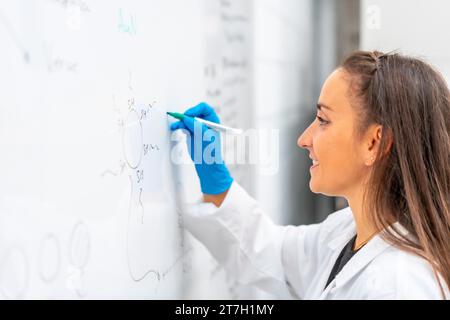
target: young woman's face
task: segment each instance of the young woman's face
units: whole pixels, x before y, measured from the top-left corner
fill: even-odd
[[[326,80],[322,88],[317,107],[317,117],[298,139],[298,145],[308,150],[312,163],[310,169],[311,178],[310,183],[311,192],[334,196],[346,196],[361,185],[367,173],[366,159],[361,144],[355,134],[355,127],[359,118],[351,105],[348,95],[349,91],[349,85],[342,69],[337,69]]]

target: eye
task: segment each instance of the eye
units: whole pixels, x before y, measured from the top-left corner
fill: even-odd
[[[325,125],[329,123],[329,122],[325,120],[319,116],[316,116],[316,117],[318,120],[320,124],[321,125]]]

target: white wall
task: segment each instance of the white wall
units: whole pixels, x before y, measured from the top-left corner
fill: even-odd
[[[431,0],[427,1],[415,0],[398,0],[394,1],[384,0],[363,0],[361,8],[361,48],[368,50],[376,49],[387,52],[394,50],[422,58],[434,65],[446,78],[450,80],[450,43],[448,39],[448,30],[450,30],[450,2],[445,0]]]

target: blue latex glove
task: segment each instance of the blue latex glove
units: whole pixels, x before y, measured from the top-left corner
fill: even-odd
[[[193,119],[193,117],[200,118],[217,123],[221,123],[214,109],[206,103],[201,103],[196,106],[189,109],[184,113],[185,117],[181,120],[171,124],[171,130],[184,129],[189,131],[188,144],[188,148],[191,158],[194,162],[196,171],[200,180],[201,189],[204,194],[219,194],[228,190],[232,183],[233,179],[223,161],[221,152],[220,133]]]

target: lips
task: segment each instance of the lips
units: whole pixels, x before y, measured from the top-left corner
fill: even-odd
[[[312,167],[311,165],[310,170],[318,166],[319,164],[318,160],[314,159],[311,157],[310,158],[312,161]]]
[[[314,169],[314,168],[318,167],[318,164],[314,165],[313,164],[310,168],[310,170]]]

